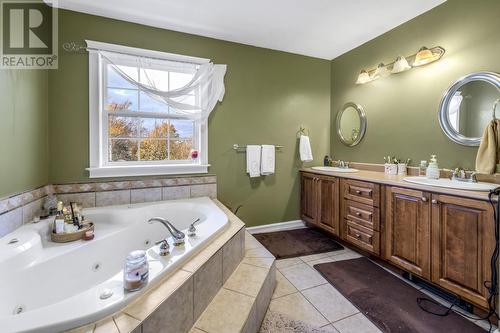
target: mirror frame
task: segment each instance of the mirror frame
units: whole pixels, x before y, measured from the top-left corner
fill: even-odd
[[[483,81],[489,83],[494,86],[500,91],[500,77],[499,73],[483,71],[481,72],[476,72],[463,76],[452,84],[445,92],[440,103],[438,114],[440,127],[449,139],[458,144],[466,146],[479,146],[481,141],[481,137],[467,137],[459,133],[451,126],[448,115],[448,109],[450,101],[456,92],[464,85],[473,81]]]
[[[366,116],[363,108],[359,105],[353,102],[349,102],[345,104],[337,114],[336,120],[336,124],[337,134],[341,142],[345,145],[351,147],[358,145],[364,137],[366,130]],[[342,134],[340,126],[340,122],[343,112],[350,107],[354,108],[357,112],[360,120],[360,127],[359,134],[356,140],[350,143],[346,139]]]

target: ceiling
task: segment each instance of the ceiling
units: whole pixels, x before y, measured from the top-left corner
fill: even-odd
[[[59,7],[66,9],[198,35],[250,45],[278,50],[330,60],[443,3],[446,0],[260,0],[140,0],[58,0]]]

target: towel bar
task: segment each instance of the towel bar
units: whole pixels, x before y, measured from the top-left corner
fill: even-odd
[[[233,144],[233,149],[236,150],[245,149],[248,147],[245,145]],[[280,145],[275,145],[275,148],[278,149],[284,148],[284,146]]]

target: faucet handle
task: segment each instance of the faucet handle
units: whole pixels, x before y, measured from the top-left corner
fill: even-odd
[[[159,245],[160,245],[159,254],[161,256],[166,256],[170,254],[170,247],[167,240],[165,239],[160,241],[159,241],[154,244]]]
[[[199,218],[195,220],[190,226],[188,230],[188,237],[195,237],[196,235],[196,231],[195,224],[199,222],[200,222],[200,218]]]
[[[476,174],[477,174],[476,172],[472,172],[470,176],[470,181],[475,183],[476,181],[477,183],[477,178]]]

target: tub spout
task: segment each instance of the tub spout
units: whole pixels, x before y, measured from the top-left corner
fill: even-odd
[[[184,244],[185,240],[185,234],[173,226],[170,222],[163,218],[159,217],[154,217],[150,219],[149,218],[148,223],[150,223],[159,222],[165,226],[171,235],[174,241],[174,245],[177,246]]]

